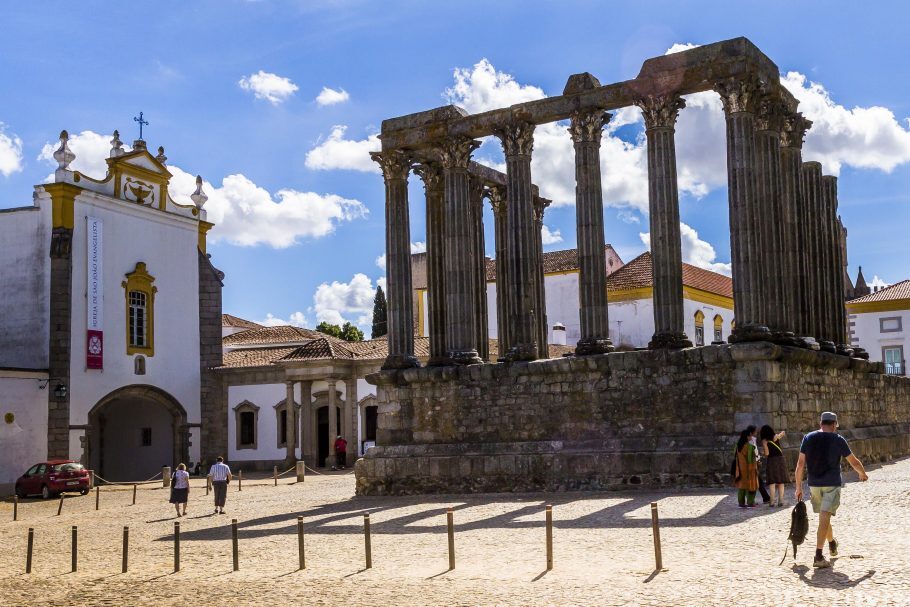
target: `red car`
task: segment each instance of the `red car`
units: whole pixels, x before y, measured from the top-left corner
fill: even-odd
[[[90,479],[88,471],[79,463],[71,460],[50,460],[46,462],[34,465],[17,480],[15,486],[15,494],[21,498],[31,495],[40,494],[43,499],[48,499],[60,493],[67,492],[78,492],[84,495],[90,491]]]

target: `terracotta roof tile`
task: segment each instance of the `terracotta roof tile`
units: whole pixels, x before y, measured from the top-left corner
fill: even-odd
[[[224,337],[223,346],[247,346],[277,344],[298,344],[314,339],[325,338],[335,341],[344,341],[313,330],[291,326],[277,326],[273,327],[264,327],[257,329],[251,329],[243,331]]]
[[[292,352],[295,348],[292,346],[283,346],[281,347],[246,348],[229,351],[223,354],[223,362],[220,368],[251,368],[268,366]]]
[[[905,299],[910,299],[910,280],[905,280],[881,289],[878,291],[849,301],[850,304],[872,302],[900,300]]]
[[[579,269],[577,258],[577,249],[568,249],[566,250],[544,252],[542,260],[544,273],[551,273],[575,270]],[[494,259],[487,258],[485,267],[486,269],[486,279],[488,283],[496,280],[496,264]],[[612,249],[611,244],[605,244],[605,252]]]
[[[646,252],[629,262],[609,276],[607,280],[608,291],[615,291],[648,287],[653,286],[652,263],[652,257],[650,252]],[[685,263],[683,263],[683,284],[687,286],[730,298],[733,298],[732,279],[721,274]]]
[[[257,323],[238,317],[228,314],[222,314],[222,326],[235,327],[240,327],[248,329],[254,329],[263,328],[263,326]]]

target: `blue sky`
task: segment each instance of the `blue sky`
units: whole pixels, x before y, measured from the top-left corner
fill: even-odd
[[[635,77],[644,59],[665,53],[675,45],[702,44],[745,35],[769,55],[816,125],[807,137],[805,160],[821,160],[827,173],[839,174],[841,214],[849,231],[848,251],[851,276],[861,264],[868,279],[876,274],[889,283],[910,277],[904,244],[910,216],[910,84],[905,66],[910,47],[906,32],[910,9],[903,3],[877,3],[859,11],[855,2],[356,2],[225,1],[136,3],[90,2],[3,3],[4,34],[0,39],[0,79],[4,93],[0,114],[0,208],[30,204],[32,185],[42,182],[54,166],[42,157],[64,127],[73,135],[77,169],[99,172],[114,128],[128,144],[138,135],[132,117],[145,111],[149,148],[163,145],[174,171],[173,194],[189,195],[193,174],[205,177],[210,218],[220,218],[209,245],[215,264],[225,272],[224,310],[253,320],[292,321],[313,326],[318,320],[367,322],[373,288],[384,275],[376,260],[384,252],[383,181],[366,157],[382,119],[455,102],[473,111],[561,92],[568,75],[587,70],[606,83]],[[729,260],[722,118],[715,95],[691,98],[681,117],[678,136],[684,256],[692,263],[724,271]],[[603,147],[607,238],[627,261],[644,250],[648,230],[640,120],[636,109],[616,112]],[[571,144],[561,125],[538,128],[533,178],[555,202],[546,217],[548,249],[571,248],[575,244]],[[412,238],[418,251],[425,238],[422,187],[411,177]],[[475,156],[496,164],[502,158],[495,141],[484,143]],[[487,251],[494,246],[488,224]]]

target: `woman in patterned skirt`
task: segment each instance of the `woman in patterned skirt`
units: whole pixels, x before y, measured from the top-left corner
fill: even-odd
[[[759,435],[762,455],[766,458],[766,480],[771,498],[768,507],[784,507],[784,485],[789,482],[789,474],[784,459],[782,449],[778,443],[786,432],[775,433],[772,427],[765,424],[760,430]]]

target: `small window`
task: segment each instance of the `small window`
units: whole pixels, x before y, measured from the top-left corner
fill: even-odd
[[[695,336],[696,346],[705,346],[704,337],[704,328],[701,326],[696,326],[695,331]]]
[[[880,319],[880,332],[884,333],[889,332],[898,332],[902,331],[902,317],[889,317]]]
[[[147,447],[152,445],[152,429],[149,427],[145,427],[141,429],[141,446]]]
[[[279,411],[279,425],[278,423],[279,431],[279,446],[286,446],[287,428],[287,412],[286,408]]]
[[[251,411],[245,411],[240,413],[240,446],[251,446],[255,445],[255,413]]]
[[[719,315],[715,315],[713,320],[714,324],[713,341],[718,343],[723,342],[723,318]]]
[[[903,357],[903,346],[891,346],[882,348],[883,358],[886,374],[891,375],[906,375],[905,363]]]

